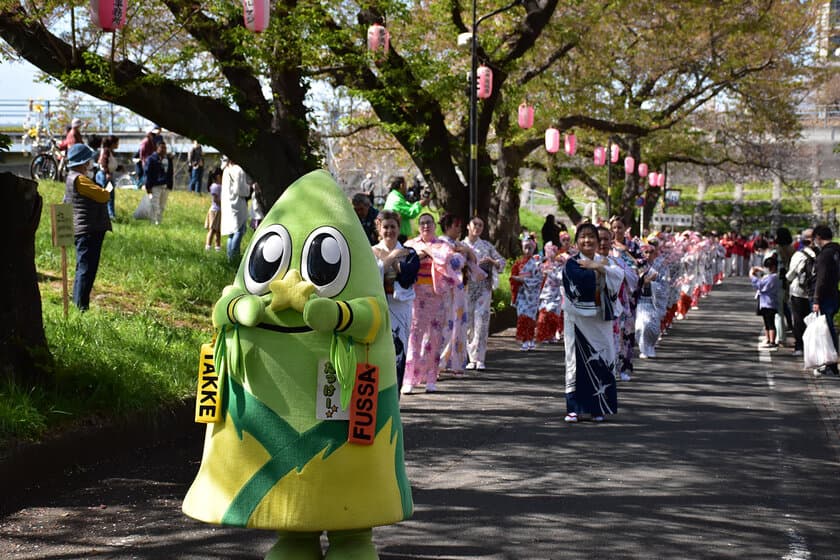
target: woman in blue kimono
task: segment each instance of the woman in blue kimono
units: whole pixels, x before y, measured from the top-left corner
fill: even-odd
[[[586,223],[578,226],[575,239],[579,253],[566,262],[563,278],[565,296],[563,306],[565,317],[564,339],[565,349],[567,422],[574,423],[587,415],[597,422],[603,422],[605,415],[617,413],[617,393],[614,373],[616,357],[613,329],[614,321],[620,314],[617,298],[624,276],[623,270],[608,259],[596,253],[599,243],[598,230],[594,225]]]

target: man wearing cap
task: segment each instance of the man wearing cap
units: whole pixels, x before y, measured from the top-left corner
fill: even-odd
[[[80,129],[82,125],[82,120],[78,118],[74,118],[64,140],[59,143],[59,149],[66,150],[76,144],[82,144],[83,141]]]
[[[73,205],[74,236],[76,251],[76,267],[73,291],[73,303],[82,311],[86,311],[89,306],[90,295],[98,268],[105,233],[112,230],[106,204],[110,198],[110,190],[100,187],[87,176],[91,160],[97,155],[91,148],[82,143],[76,143],[68,149],[67,161],[69,172],[66,181],[64,203]]]

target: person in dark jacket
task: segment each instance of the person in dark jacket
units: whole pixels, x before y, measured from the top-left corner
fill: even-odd
[[[838,282],[840,282],[840,245],[832,241],[833,233],[827,225],[818,225],[813,230],[813,242],[820,250],[815,261],[815,282],[812,309],[815,313],[821,313],[826,316],[833,343],[836,350],[838,346],[837,335],[834,324],[834,316],[840,306],[840,291],[838,291]],[[838,376],[838,365],[834,363],[825,366],[825,370]]]
[[[172,158],[167,153],[167,146],[165,142],[160,142],[157,146],[156,151],[147,159],[144,167],[145,187],[151,202],[151,214],[150,218],[153,224],[159,225],[162,220],[162,216],[165,209],[168,193],[173,187],[173,167]]]
[[[110,198],[110,191],[99,186],[86,175],[96,153],[85,144],[75,144],[68,149],[68,167],[70,171],[67,176],[64,203],[73,206],[74,237],[76,250],[76,267],[73,291],[73,303],[83,312],[89,308],[90,295],[98,269],[105,233],[112,230],[111,222],[108,215],[107,204]]]

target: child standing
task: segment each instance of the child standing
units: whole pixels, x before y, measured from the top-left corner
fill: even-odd
[[[220,206],[220,200],[222,172],[220,168],[216,168],[210,173],[209,180],[210,184],[208,188],[211,196],[211,204],[205,220],[205,228],[208,230],[205,243],[205,251],[209,250],[213,241],[217,252],[221,250],[221,244],[220,223],[221,219]]]
[[[755,266],[750,269],[749,274],[752,285],[757,291],[756,295],[758,300],[757,314],[763,317],[766,335],[766,341],[761,347],[772,351],[778,348],[776,337],[775,316],[778,309],[778,298],[779,280],[777,276],[777,260],[773,257],[769,257],[763,260],[764,269]]]

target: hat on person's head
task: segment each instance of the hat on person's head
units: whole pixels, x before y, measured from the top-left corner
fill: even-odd
[[[78,143],[73,145],[68,149],[67,162],[68,167],[72,168],[86,163],[94,158],[97,153],[85,144]]]
[[[146,133],[149,134],[158,134],[162,131],[158,125],[153,125],[153,126],[148,129],[147,129]]]
[[[71,128],[77,128],[81,126],[83,124],[81,119],[79,118],[74,118],[71,122]]]

